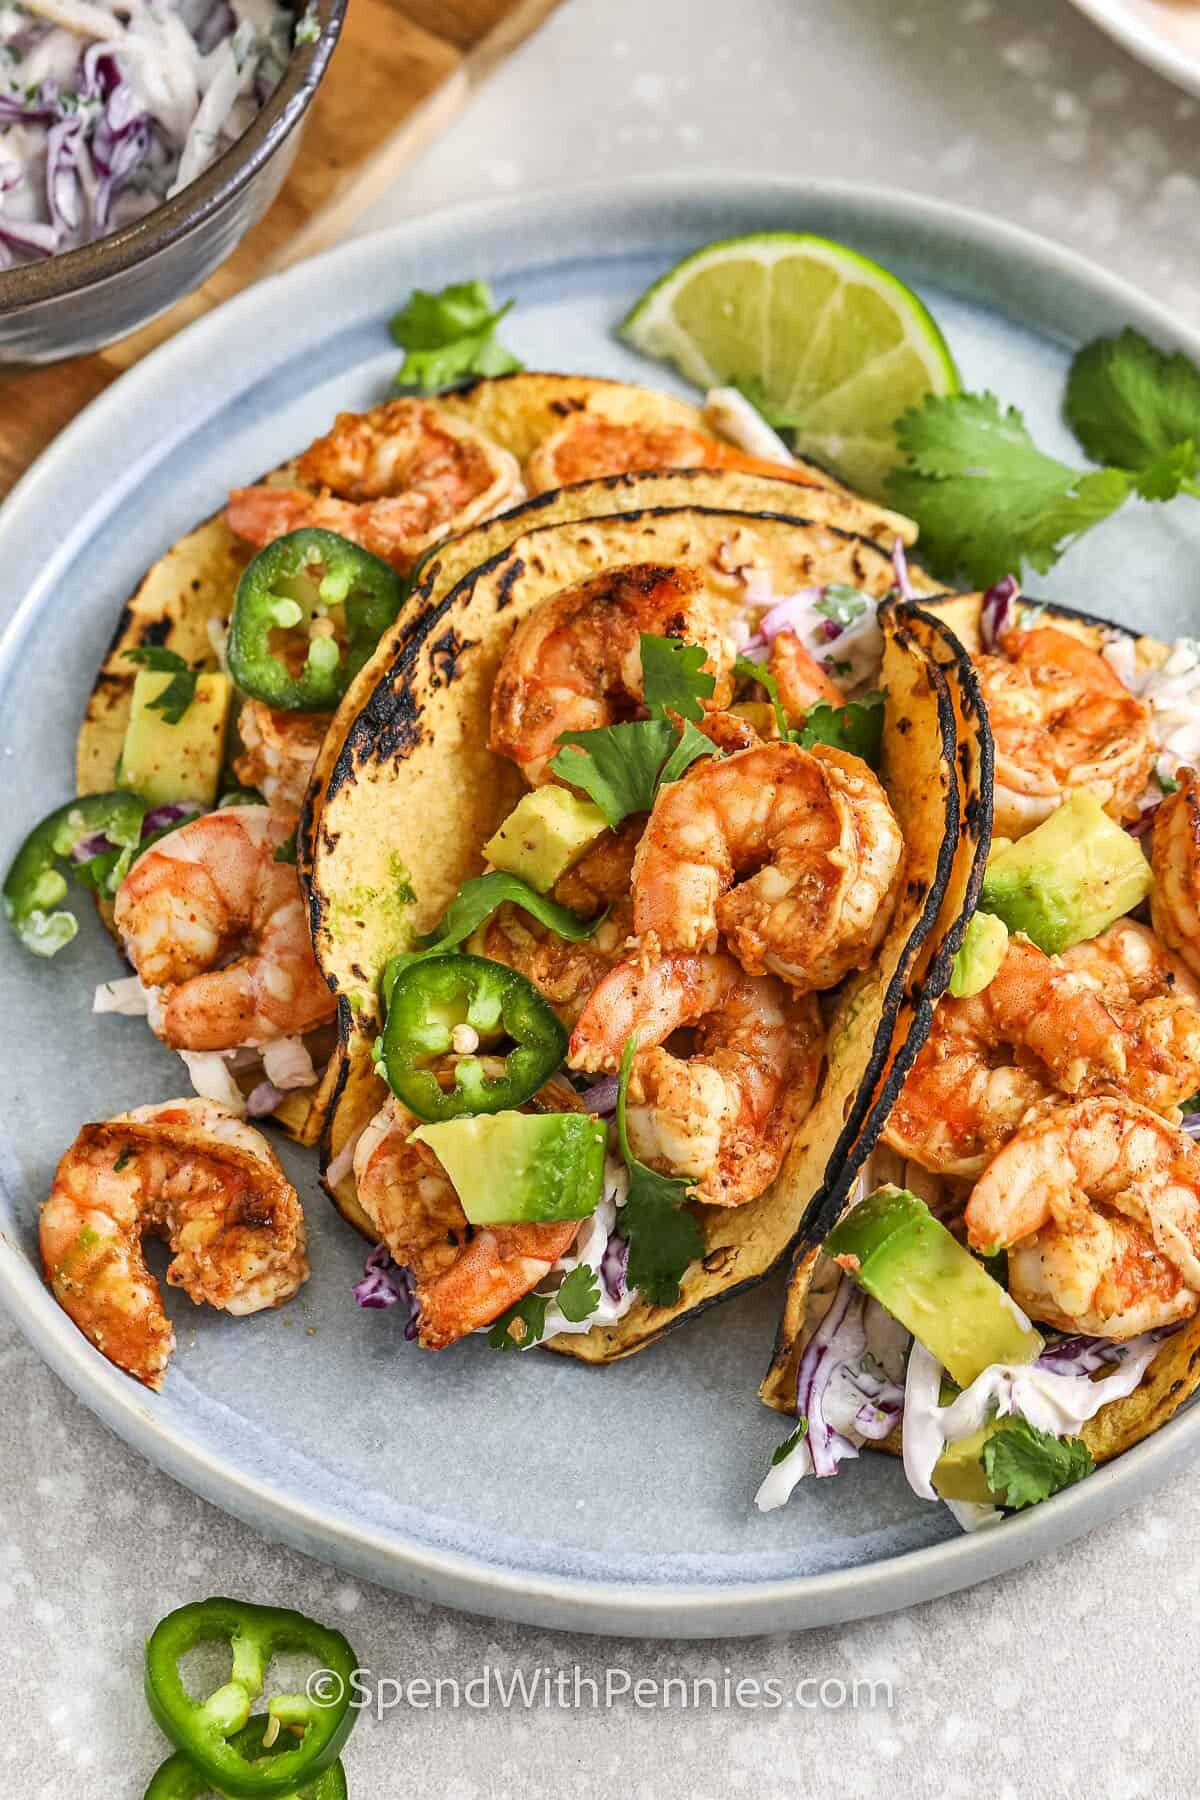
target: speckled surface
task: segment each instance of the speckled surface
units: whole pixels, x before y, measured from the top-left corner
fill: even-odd
[[[340,1619],[377,1679],[467,1679],[489,1666],[506,1681],[519,1669],[541,1690],[530,1708],[474,1710],[401,1705],[360,1725],[347,1756],[353,1795],[508,1796],[546,1781],[565,1794],[778,1793],[1161,1796],[1190,1790],[1197,1763],[1170,1670],[1189,1667],[1197,1640],[1197,1501],[1186,1477],[1076,1546],[986,1587],[889,1619],[800,1636],[678,1647],[579,1639],[457,1616],[363,1586],[262,1541],[160,1476],[97,1425],[6,1325],[0,1326],[0,1611],[5,1615],[0,1656],[0,1791],[16,1798],[139,1795],[160,1748],[138,1692],[140,1636],[165,1609],[208,1592],[231,1591]],[[1195,318],[1200,317],[1193,159],[1195,105],[1131,63],[1064,5],[1017,0],[1001,5],[743,0],[735,10],[674,0],[569,0],[565,11],[477,100],[471,112],[373,216],[379,224],[492,191],[641,172],[713,167],[882,179],[972,203],[1061,237]],[[641,1676],[780,1681],[789,1692],[800,1677],[891,1681],[892,1707],[736,1706],[682,1711],[679,1691],[603,1704],[604,1670]],[[579,1668],[583,1708],[548,1701],[538,1673]]]

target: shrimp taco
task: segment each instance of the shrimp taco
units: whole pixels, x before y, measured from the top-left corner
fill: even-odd
[[[302,929],[285,935],[253,883],[263,859],[292,861],[306,872],[327,777],[349,727],[411,618],[452,568],[462,572],[521,534],[525,502],[541,522],[614,512],[689,496],[763,508],[806,486],[817,515],[873,533],[911,539],[912,523],[838,489],[828,476],[796,462],[773,464],[715,435],[696,409],[666,395],[593,378],[521,374],[434,399],[397,398],[364,414],[341,414],[328,434],[255,486],[233,490],[226,508],[178,541],[149,571],[128,603],[90,698],[77,747],[77,786],[92,823],[129,812],[128,791],[145,801],[139,847],[171,828],[173,840],[138,878],[147,892],[151,870],[175,889],[181,860],[197,861],[208,879],[203,913],[213,949],[179,954],[179,932],[167,931],[157,952],[143,944],[144,907],[114,905],[132,848],[90,828],[70,848],[94,850],[77,865],[90,870],[105,916],[137,973],[105,985],[96,1002],[102,1009],[146,1012],[159,1036],[183,1054],[199,1091],[230,1106],[273,1115],[302,1142],[315,1141],[328,1099],[331,1001],[321,996]],[[227,963],[232,939],[261,943],[269,933],[284,955],[241,959],[240,988],[228,973],[218,985],[204,957]],[[275,822],[229,819],[218,827],[190,821],[217,806],[238,808],[265,800]],[[158,995],[203,977],[209,990],[186,1015],[182,995],[160,1006]],[[685,465],[688,472],[658,477],[618,472],[651,459]],[[261,1006],[262,982],[295,985],[289,1001]],[[291,906],[294,882],[272,869],[265,888]],[[606,477],[556,492],[561,479],[591,473]]]
[[[952,876],[978,836],[955,775],[961,705],[951,695],[959,652],[935,621],[885,605],[897,573],[880,546],[807,519],[690,507],[534,526],[427,600],[347,736],[325,791],[311,874],[313,945],[341,1004],[342,1064],[324,1148],[326,1184],[343,1214],[375,1242],[366,1300],[386,1274],[413,1295],[417,1338],[434,1349],[485,1325],[498,1348],[544,1343],[593,1362],[629,1355],[684,1317],[761,1279],[787,1251],[816,1197],[866,1154],[869,1100],[896,1053],[901,1009],[913,981],[938,979],[930,963]]]
[[[808,1228],[796,1257],[775,1358],[761,1389],[766,1403],[802,1417],[760,1489],[760,1507],[780,1506],[805,1474],[829,1475],[866,1445],[902,1453],[910,1485],[927,1500],[944,1499],[969,1528],[1045,1498],[1162,1425],[1200,1383],[1200,992],[1200,781],[1195,770],[1200,657],[1192,641],[1168,645],[1063,607],[1024,600],[1011,580],[985,593],[923,599],[916,608],[961,642],[972,664],[965,688],[982,702],[983,754],[966,778],[981,820],[980,857],[958,926],[945,935],[943,950],[956,949],[952,978],[923,1042],[880,1095],[880,1143]]]

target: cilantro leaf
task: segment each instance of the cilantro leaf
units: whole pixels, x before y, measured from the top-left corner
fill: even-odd
[[[585,919],[536,890],[519,877],[506,871],[495,870],[464,881],[439,922],[419,943],[423,952],[436,954],[454,949],[468,938],[504,903],[515,905],[566,942],[583,942],[593,935],[605,914]]]
[[[294,828],[290,835],[276,848],[273,860],[277,863],[295,865],[297,861],[297,830]]]
[[[161,646],[144,646],[125,650],[123,654],[125,658],[155,672],[171,673],[172,679],[155,699],[148,703],[148,709],[161,712],[166,723],[173,725],[179,723],[194,699],[199,674],[177,653]]]
[[[844,750],[860,758],[873,768],[878,769],[881,751],[885,694],[876,690],[839,708],[828,702],[819,702],[807,710],[803,725],[792,737],[803,748],[810,748],[815,744],[824,744]]]
[[[770,1466],[775,1467],[785,1460],[807,1435],[808,1429],[808,1419],[800,1415],[796,1429],[776,1447],[770,1459]]]
[[[650,1304],[670,1306],[678,1299],[681,1279],[689,1265],[704,1255],[704,1238],[696,1219],[682,1208],[690,1190],[688,1181],[663,1175],[636,1160],[629,1147],[626,1126],[626,1092],[638,1040],[633,1033],[625,1045],[620,1074],[616,1116],[620,1148],[629,1173],[628,1195],[618,1217],[620,1233],[629,1243],[627,1279]]]
[[[488,1331],[488,1342],[491,1347],[502,1351],[527,1349],[541,1340],[544,1335],[546,1316],[551,1297],[531,1293],[526,1295],[497,1318]]]
[[[965,393],[949,397],[928,396],[921,407],[908,410],[897,424],[897,440],[909,465],[893,471],[886,484],[891,501],[918,520],[925,559],[947,578],[961,574],[980,588],[1027,564],[1045,574],[1075,538],[1119,509],[1134,487],[1134,478],[1121,468],[1078,471],[1039,450],[1015,407],[1003,412],[994,395]]]
[[[981,1458],[987,1483],[998,1503],[1016,1510],[1040,1502],[1091,1473],[1096,1465],[1084,1440],[1077,1438],[1058,1438],[1029,1424],[1022,1416],[1014,1415],[984,1442]]]
[[[611,827],[617,827],[625,817],[651,808],[661,771],[674,745],[675,729],[667,719],[651,719],[585,731],[562,733],[550,768],[572,786],[583,789],[599,807]]]
[[[664,718],[669,711],[688,721],[699,722],[704,716],[703,700],[712,697],[716,686],[716,676],[704,671],[708,653],[705,647],[680,640],[643,633],[640,638],[644,702],[652,718]]]
[[[1140,473],[1139,492],[1147,499],[1168,499],[1183,486],[1194,493],[1197,462],[1195,446],[1200,443],[1200,370],[1182,353],[1166,354],[1129,327],[1117,337],[1096,339],[1076,354],[1069,373],[1064,404],[1064,415],[1090,459]],[[1148,492],[1142,483],[1152,470],[1159,470]],[[1168,486],[1167,469],[1179,475],[1174,486]]]
[[[1160,456],[1136,471],[1135,484],[1138,497],[1147,501],[1168,501],[1182,491],[1195,491],[1194,477],[1197,469],[1197,455],[1195,445],[1190,437],[1162,452]]]
[[[393,317],[390,327],[392,337],[406,352],[405,360],[395,379],[396,385],[416,387],[423,392],[436,392],[472,375],[494,376],[522,369],[523,363],[495,340],[495,329],[514,304],[511,300],[498,308],[486,281],[451,284],[438,293],[415,289],[403,309]]]
[[[823,590],[822,598],[814,603],[813,610],[843,628],[847,628],[861,618],[873,603],[860,591],[843,583],[829,583]]]
[[[714,743],[689,720],[684,723],[683,729],[678,741],[660,772],[658,780],[659,787],[678,780],[692,763],[700,757],[716,753]]]
[[[586,1264],[581,1264],[565,1276],[553,1298],[563,1316],[572,1323],[582,1322],[598,1309],[600,1301],[599,1283],[596,1271]]]

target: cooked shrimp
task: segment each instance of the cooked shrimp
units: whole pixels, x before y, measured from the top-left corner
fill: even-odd
[[[304,1217],[297,1195],[262,1135],[212,1101],[192,1098],[146,1106],[101,1123],[85,1125],[60,1162],[40,1219],[40,1241],[45,1277],[60,1304],[92,1344],[111,1361],[154,1389],[160,1388],[175,1339],[157,1286],[144,1261],[141,1238],[148,1233],[164,1238],[174,1254],[165,1278],[193,1299],[240,1315],[279,1305],[293,1296],[309,1276]]]
[[[530,492],[542,492],[571,483],[630,472],[659,469],[728,468],[790,481],[805,486],[821,486],[818,476],[804,467],[760,458],[687,425],[666,422],[622,423],[582,410],[571,417],[541,443],[528,460],[526,472]]]
[[[1122,918],[1096,937],[1064,951],[1058,961],[1099,993],[1106,1004],[1117,1006],[1135,1004],[1173,996],[1200,1008],[1200,983],[1191,975],[1183,962],[1170,951],[1161,936],[1131,918]]]
[[[1163,801],[1154,820],[1151,857],[1153,880],[1150,902],[1151,918],[1160,937],[1186,964],[1193,973],[1200,977],[1200,777],[1191,767],[1178,770],[1178,790]]]
[[[776,681],[780,702],[792,722],[802,719],[811,707],[820,703],[827,703],[842,707],[846,699],[827,673],[805,648],[798,635],[790,630],[777,632],[771,642],[767,668]]]
[[[273,710],[260,700],[246,700],[238,714],[237,728],[244,747],[233,763],[234,774],[244,786],[259,789],[270,805],[297,812],[304,800],[313,765],[330,722],[329,714]]]
[[[558,879],[550,897],[587,918],[606,908],[608,912],[591,937],[579,943],[567,942],[511,904],[500,907],[473,937],[468,947],[475,953],[514,968],[534,984],[568,1028],[573,1025],[594,986],[623,954],[632,931],[631,868],[643,820],[631,817],[617,831],[606,831],[573,868]]]
[[[362,414],[339,413],[330,432],[310,445],[295,463],[298,486],[258,485],[232,491],[225,515],[234,534],[259,547],[305,525],[327,528],[357,542],[404,573],[427,546],[516,504],[524,495],[517,461],[475,428],[427,399],[404,398],[388,401]]]
[[[639,1045],[631,1068],[626,1115],[630,1144],[636,1156],[650,1166],[694,1182],[696,1197],[710,1204],[735,1207],[759,1196],[775,1177],[798,1126],[812,1103],[821,1061],[822,1026],[813,997],[791,998],[783,984],[771,976],[749,976],[727,955],[673,955],[647,965],[636,959],[618,964],[593,991],[571,1037],[569,1065],[587,1071],[618,1069],[627,1040],[636,1032]],[[695,1053],[684,1059],[662,1047],[673,1032],[684,1027],[695,1028]]]
[[[889,1118],[883,1137],[893,1148],[932,1171],[949,1175],[975,1175],[1022,1124],[1032,1106],[1057,1095],[1119,1094],[1168,1113],[1200,1085],[1200,1013],[1188,998],[1152,988],[1141,929],[1125,921],[1093,944],[1053,959],[1019,936],[1010,940],[1001,968],[982,992],[968,998],[945,998]],[[1106,1004],[1105,994],[1125,997]]]
[[[296,867],[275,857],[296,826],[293,817],[261,806],[232,807],[195,818],[138,857],[116,894],[114,918],[127,954],[145,986],[159,989],[161,1006],[152,1016],[157,1034],[174,1049],[223,1050],[299,1034],[332,1020],[336,1004],[316,965]]]
[[[1009,1293],[1035,1319],[1064,1330],[1123,1339],[1192,1316],[1200,1305],[1200,1154],[1186,1135],[1153,1113],[1121,1098],[1094,1098],[1054,1110],[1024,1126],[990,1164],[972,1192],[965,1213],[969,1244],[984,1253],[1007,1247]]]
[[[636,564],[607,570],[546,598],[520,621],[505,653],[493,689],[490,748],[517,763],[532,786],[553,778],[547,769],[563,731],[592,729],[636,716],[642,700],[641,634],[685,639],[708,650],[705,668],[718,679],[711,707],[725,704],[732,693],[733,647],[716,627],[703,600],[703,578],[694,568]]]
[[[612,909],[589,940],[570,943],[536,922],[520,909],[510,905],[501,906],[472,938],[468,947],[473,953],[504,964],[522,974],[546,999],[565,1026],[572,1027],[594,987],[621,956],[632,931],[632,906],[627,898]]]
[[[772,971],[800,990],[830,988],[849,971],[867,965],[887,926],[903,847],[900,830],[881,784],[863,761],[821,744],[810,750],[773,742],[719,760],[694,763],[680,780],[660,788],[633,867],[635,931],[664,950],[715,950],[721,936],[749,974]]]
[[[1073,791],[1090,790],[1115,819],[1127,815],[1145,785],[1154,757],[1149,708],[1126,688],[1101,653],[1060,628],[1045,626],[1007,632],[1001,642],[1002,654],[979,656],[977,666],[995,744],[994,822],[997,834],[1016,839],[1041,822]]]
[[[431,1148],[410,1138],[419,1121],[392,1097],[364,1129],[354,1153],[358,1201],[397,1263],[412,1269],[416,1285],[419,1343],[426,1349],[441,1349],[494,1320],[547,1276],[556,1260],[570,1249],[582,1222],[471,1227],[452,1184]],[[538,1099],[558,1110],[575,1110],[578,1104],[565,1081],[544,1088]]]

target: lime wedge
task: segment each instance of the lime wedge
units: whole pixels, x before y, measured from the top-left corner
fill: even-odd
[[[843,245],[812,235],[778,232],[718,241],[684,258],[639,298],[618,329],[624,340],[647,355],[670,362],[698,386],[738,385],[791,441],[796,451],[830,468],[867,494],[880,495],[887,473],[900,461],[893,422],[927,395],[957,393],[958,373],[940,330],[919,298],[886,269]]]

